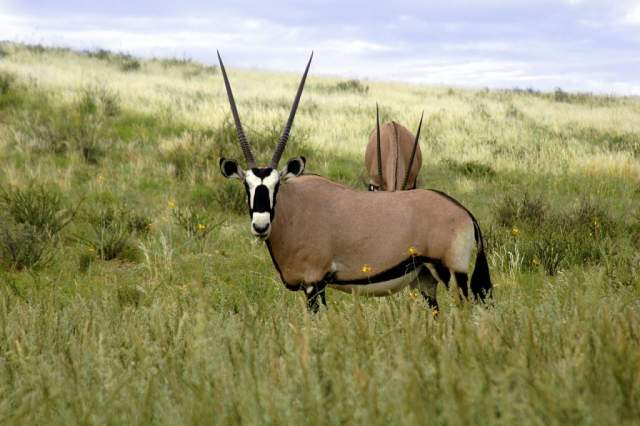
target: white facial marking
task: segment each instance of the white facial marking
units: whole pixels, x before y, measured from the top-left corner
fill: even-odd
[[[314,288],[313,286],[307,286],[305,290],[307,294],[311,294],[313,292]]]
[[[263,212],[261,213],[253,213],[252,218],[252,224],[261,229],[269,230],[270,222],[270,214],[267,212]],[[262,235],[257,233],[253,225],[251,229],[254,235]]]
[[[249,188],[250,206],[253,210],[255,192],[256,188],[261,184],[265,185],[269,192],[270,209],[274,207],[274,197],[275,187],[279,180],[279,175],[276,170],[272,170],[271,174],[263,179],[258,177],[250,170],[248,170],[245,175],[245,181]]]
[[[250,196],[249,203],[251,208],[253,209],[255,190],[257,186],[261,184],[262,180],[254,175],[252,171],[248,170],[245,176],[245,180],[249,188],[249,198]]]
[[[269,191],[270,206],[273,210],[274,204],[274,196],[275,188],[279,180],[279,175],[277,171],[273,170],[270,175],[263,179],[262,182],[268,189]]]

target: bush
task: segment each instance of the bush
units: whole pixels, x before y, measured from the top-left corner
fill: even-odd
[[[16,223],[29,225],[34,227],[38,232],[51,238],[55,237],[74,217],[79,206],[74,209],[67,208],[65,202],[59,192],[43,186],[32,186],[25,189],[6,189],[0,190],[0,209],[11,217]]]
[[[366,94],[369,90],[369,86],[365,85],[358,80],[354,79],[342,81],[332,85],[319,85],[318,89],[325,92],[330,93],[342,92],[360,94]]]
[[[183,179],[192,176],[197,176],[206,170],[211,162],[215,160],[212,133],[204,131],[188,131],[179,136],[163,142],[160,146],[160,150],[161,158],[171,166],[173,174],[176,178]]]
[[[1,72],[0,75],[0,96],[3,96],[9,93],[9,91],[14,82],[15,78],[12,74],[4,73],[6,72]]]
[[[122,71],[125,72],[137,71],[141,68],[141,64],[137,59],[130,57],[126,57],[121,60],[121,62],[119,66]]]
[[[59,192],[40,186],[33,186],[25,189],[5,189],[0,192],[0,262],[6,267],[13,269],[23,269],[42,265],[51,258],[53,246],[58,234],[74,217],[78,208],[68,209]]]
[[[490,179],[496,176],[496,172],[491,166],[483,164],[479,162],[473,161],[459,162],[452,159],[446,159],[442,161],[455,173],[474,178],[485,178]]]
[[[148,231],[151,221],[132,212],[123,204],[119,207],[107,206],[100,206],[86,213],[86,220],[90,227],[89,237],[76,237],[79,241],[85,245],[99,258],[103,260],[119,259],[123,260],[136,261],[138,257],[138,253],[131,241],[134,235],[144,234]]]
[[[0,214],[0,263],[4,268],[18,270],[40,266],[46,263],[52,257],[52,249],[49,237],[38,230],[35,226],[23,223],[16,222],[10,215],[4,214]]]
[[[221,211],[230,211],[239,214],[244,214],[248,213],[247,196],[244,186],[236,182],[229,180],[225,180],[220,184],[215,186],[214,193],[215,199]]]
[[[16,118],[16,142],[25,145],[38,152],[48,152],[56,154],[64,153],[71,149],[76,150],[86,162],[93,164],[97,163],[112,142],[113,134],[112,126],[115,118],[120,112],[118,96],[108,90],[95,87],[86,87],[78,96],[72,104],[59,108],[53,108],[47,96],[41,96],[26,108],[22,109]]]
[[[544,221],[548,208],[545,200],[540,196],[532,198],[526,191],[521,198],[509,196],[505,197],[496,209],[498,223],[504,226],[513,226],[522,222],[534,225],[539,225]]]
[[[198,209],[191,207],[182,208],[177,207],[172,210],[172,216],[175,224],[184,229],[189,237],[203,239],[220,226],[225,220],[215,222],[207,212],[203,209]]]

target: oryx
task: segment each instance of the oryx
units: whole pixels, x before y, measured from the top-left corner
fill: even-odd
[[[312,59],[312,53],[303,75],[282,135],[268,166],[257,166],[242,127],[226,71],[218,52],[218,57],[239,141],[249,169],[243,170],[235,160],[220,158],[220,168],[223,176],[243,181],[247,194],[252,234],[266,243],[274,264],[287,288],[291,290],[304,290],[311,310],[319,309],[318,297],[325,303],[324,291],[327,286],[346,292],[377,296],[385,296],[398,291],[410,283],[418,286],[430,307],[437,310],[436,289],[437,279],[447,284],[453,273],[463,296],[467,296],[468,271],[474,246],[477,250],[475,269],[471,277],[471,289],[475,297],[482,300],[490,293],[492,286],[480,228],[472,214],[459,203],[444,193],[432,190],[361,192],[317,175],[302,175],[306,161],[304,157],[295,157],[278,173],[277,166],[286,145]]]
[[[376,103],[376,128],[371,132],[365,152],[365,166],[369,176],[369,191],[382,190],[393,191],[397,190],[416,189],[416,180],[422,164],[422,157],[419,145],[419,138],[422,121],[422,116],[415,138],[407,128],[394,121],[386,123],[380,126],[378,106]]]

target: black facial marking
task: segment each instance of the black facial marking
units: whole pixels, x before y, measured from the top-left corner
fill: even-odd
[[[298,160],[293,160],[288,163],[287,168],[287,172],[290,173],[294,175],[298,175],[300,173],[301,169],[301,164]]]
[[[253,168],[252,171],[255,176],[261,179],[263,179],[269,176],[273,170],[273,169],[268,167],[266,168]]]
[[[221,162],[221,166],[223,169],[223,174],[226,176],[230,176],[238,173],[238,167],[236,162],[234,161],[229,160],[227,161]]]
[[[250,192],[248,184],[245,181],[244,183],[245,190],[247,197],[247,201],[249,210],[249,214],[251,218],[252,212],[250,200]]]
[[[271,210],[269,195],[269,190],[265,185],[261,184],[256,187],[255,189],[253,205],[253,212],[260,213],[266,212],[270,212]]]

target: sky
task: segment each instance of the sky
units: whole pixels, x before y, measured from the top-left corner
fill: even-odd
[[[302,2],[290,0],[239,0],[226,2],[198,0],[110,0],[0,0],[0,39],[82,49],[102,48],[148,57],[170,57],[189,58],[210,64],[216,64],[216,49],[220,50],[228,67],[237,67],[302,72],[310,51],[314,51],[313,74],[388,81],[402,81],[435,85],[469,87],[553,89],[623,95],[640,95],[640,0],[459,0],[431,1],[399,0],[387,1],[309,0]]]

